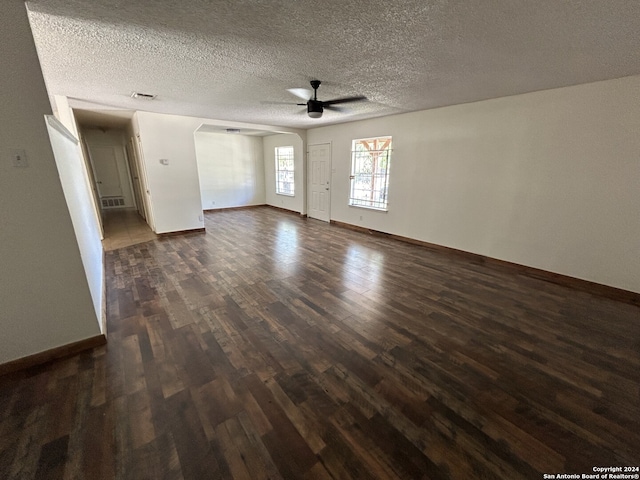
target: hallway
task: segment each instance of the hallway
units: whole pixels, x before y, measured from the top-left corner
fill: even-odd
[[[115,209],[113,210],[104,210],[103,217],[104,239],[102,243],[105,251],[110,251],[146,242],[158,237],[135,209]]]

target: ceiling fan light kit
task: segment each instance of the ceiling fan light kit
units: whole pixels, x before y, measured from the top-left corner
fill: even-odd
[[[306,100],[306,103],[302,103],[296,104],[302,106],[307,105],[307,113],[310,118],[321,118],[325,108],[336,111],[340,111],[341,110],[333,105],[344,103],[362,101],[368,99],[364,96],[345,97],[327,101],[322,101],[317,99],[317,90],[321,84],[321,80],[311,80],[310,84],[313,89],[313,95],[311,98],[307,98],[311,92],[305,89],[296,88],[294,89],[289,89],[289,92],[297,96]]]
[[[323,107],[322,103],[317,101],[311,100],[309,100],[307,104],[307,112],[309,117],[314,118],[318,118],[322,117],[323,111]]]

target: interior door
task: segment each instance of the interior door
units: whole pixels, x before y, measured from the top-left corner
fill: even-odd
[[[91,158],[95,174],[99,194],[101,198],[108,197],[123,197],[123,192],[116,154],[114,146],[101,146],[91,145],[90,150]]]
[[[331,144],[324,144],[310,145],[308,151],[308,216],[314,218],[327,222],[330,222],[330,186],[331,164]]]

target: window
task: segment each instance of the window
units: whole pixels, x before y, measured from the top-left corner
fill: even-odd
[[[382,210],[387,210],[388,201],[387,197],[388,193],[389,172],[392,136],[353,140],[352,147],[351,188],[350,192],[349,205]]]
[[[293,146],[275,147],[276,185],[276,194],[293,196],[295,184],[294,181],[294,150]]]

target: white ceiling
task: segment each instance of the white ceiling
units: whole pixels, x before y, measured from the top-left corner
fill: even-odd
[[[49,92],[126,110],[141,110],[268,125],[302,128],[474,101],[625,76],[640,74],[640,0],[411,0],[391,2],[387,0],[192,0],[184,3],[173,0],[31,0],[26,3]],[[309,119],[301,106],[260,103],[264,101],[299,103],[286,89],[307,86],[311,79],[323,80],[318,96],[321,100],[364,94],[370,101],[352,104],[350,113],[326,112],[321,119]],[[130,97],[133,91],[158,95],[154,101],[137,100]]]
[[[287,132],[278,132],[271,130],[265,130],[248,128],[244,127],[240,128],[223,125],[224,126],[217,125],[203,124],[197,129],[195,133],[204,133],[227,134],[240,134],[248,136],[265,136],[272,135],[276,133],[289,133]]]

